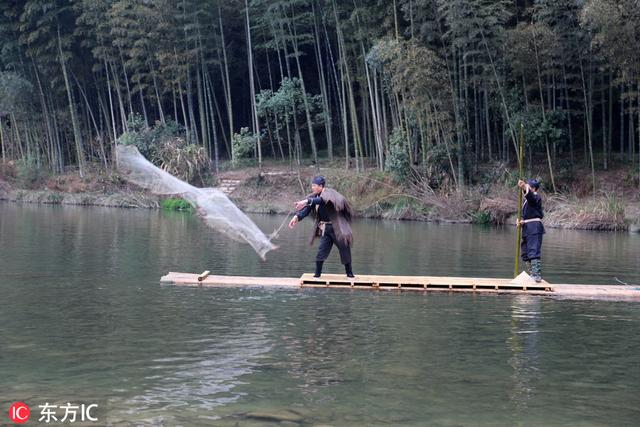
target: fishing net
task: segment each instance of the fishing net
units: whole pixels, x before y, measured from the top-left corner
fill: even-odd
[[[197,188],[177,178],[155,166],[143,157],[135,146],[118,145],[116,150],[117,160],[117,166],[127,180],[157,195],[173,195],[178,196],[188,201],[195,206],[198,213],[203,219],[207,225],[234,240],[248,243],[264,261],[267,252],[276,248],[269,238],[222,192],[214,188]]]

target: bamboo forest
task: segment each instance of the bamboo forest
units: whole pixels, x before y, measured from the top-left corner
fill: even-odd
[[[521,124],[524,128],[528,159],[544,165],[549,190],[556,191],[556,174],[582,164],[594,174],[617,163],[629,164],[638,180],[640,104],[640,4],[635,0],[546,0],[528,1],[476,0],[224,0],[26,0],[4,0],[0,17],[0,128],[2,161],[21,161],[56,174],[73,167],[81,176],[89,163],[110,168],[116,142],[143,128],[182,135],[179,142],[218,168],[221,160],[249,159],[260,165],[268,158],[298,164],[305,158],[315,163],[338,160],[347,169],[412,170],[424,176],[436,169],[457,188],[473,182],[478,168],[490,161],[515,161]]]

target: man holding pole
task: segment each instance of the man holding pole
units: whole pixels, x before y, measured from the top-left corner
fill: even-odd
[[[534,178],[527,181],[520,179],[517,186],[522,190],[525,199],[522,205],[522,218],[517,220],[517,224],[521,229],[522,236],[520,244],[522,260],[527,264],[527,271],[537,283],[542,281],[541,272],[541,248],[543,237],[545,232],[542,220],[543,216],[542,201],[541,197],[538,193],[540,182]]]

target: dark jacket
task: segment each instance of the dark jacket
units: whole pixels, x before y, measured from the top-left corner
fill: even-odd
[[[311,213],[315,216],[316,223],[310,241],[311,245],[319,233],[320,221],[331,223],[337,239],[343,245],[351,247],[353,243],[353,236],[350,224],[353,214],[353,210],[348,201],[339,193],[333,189],[325,188],[320,195],[311,194],[307,196],[308,205],[297,213],[298,219],[301,220]]]
[[[531,190],[525,194],[525,199],[523,203],[522,216],[523,220],[538,218],[542,219],[544,215],[542,207],[542,197],[536,192]],[[522,234],[526,235],[545,233],[543,223],[539,221],[535,221],[524,224],[523,223]]]

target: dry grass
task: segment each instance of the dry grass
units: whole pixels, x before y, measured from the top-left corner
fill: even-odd
[[[512,198],[508,199],[500,197],[491,197],[482,200],[480,206],[480,212],[487,212],[492,223],[499,224],[506,224],[509,217],[517,213],[517,209]]]
[[[14,161],[1,161],[0,159],[0,177],[2,177],[8,179],[12,179],[16,178],[17,173],[16,166]]]
[[[578,198],[574,196],[570,197],[559,194],[548,197],[547,203],[547,212],[544,223],[551,227],[590,230],[617,231],[628,229],[628,224],[625,218],[625,205],[618,196],[609,194],[602,194],[596,197]]]
[[[79,193],[88,191],[90,184],[88,180],[81,179],[78,175],[74,174],[75,175],[59,175],[48,178],[45,183],[46,188],[52,191],[56,191],[72,193]]]
[[[486,222],[501,224],[513,222],[517,211],[517,190],[497,180],[491,187],[483,186],[473,187],[461,192],[451,184],[435,189],[429,186],[428,180],[414,176],[410,184],[398,185],[387,175],[373,169],[358,174],[351,170],[345,170],[340,162],[318,170],[314,167],[290,168],[287,163],[265,164],[262,170],[256,167],[228,170],[218,175],[217,179],[237,179],[241,184],[231,196],[242,208],[252,212],[288,213],[293,211],[293,203],[309,193],[311,177],[320,173],[327,178],[328,185],[342,193],[353,204],[358,216],[395,219],[461,222]],[[627,180],[624,171],[612,172],[600,177],[601,193],[594,199],[589,192],[589,175],[580,182],[574,182],[572,195],[542,193],[546,227],[599,230],[622,230],[640,228],[640,206],[637,188]],[[158,202],[151,198],[147,200],[131,186],[125,183],[117,173],[107,172],[100,168],[89,169],[84,179],[80,179],[76,171],[45,178],[39,186],[46,192],[17,190],[14,164],[0,164],[0,170],[7,179],[0,181],[0,198],[47,203],[95,204],[113,206],[152,206]]]
[[[493,186],[488,195],[481,197],[478,203],[478,213],[487,215],[491,223],[496,224],[506,224],[509,220],[509,218],[517,214],[518,208],[517,190],[515,188],[497,184]]]
[[[597,197],[557,194],[551,194],[542,193],[545,215],[544,222],[546,227],[557,228],[616,231],[628,229],[630,222],[635,222],[628,216],[634,212],[626,207],[625,199],[614,191],[603,191]],[[491,190],[490,194],[481,199],[479,205],[479,212],[488,215],[492,223],[503,224],[515,221],[515,217],[517,213],[517,193],[513,188],[495,185]],[[631,209],[636,205],[631,204]]]

